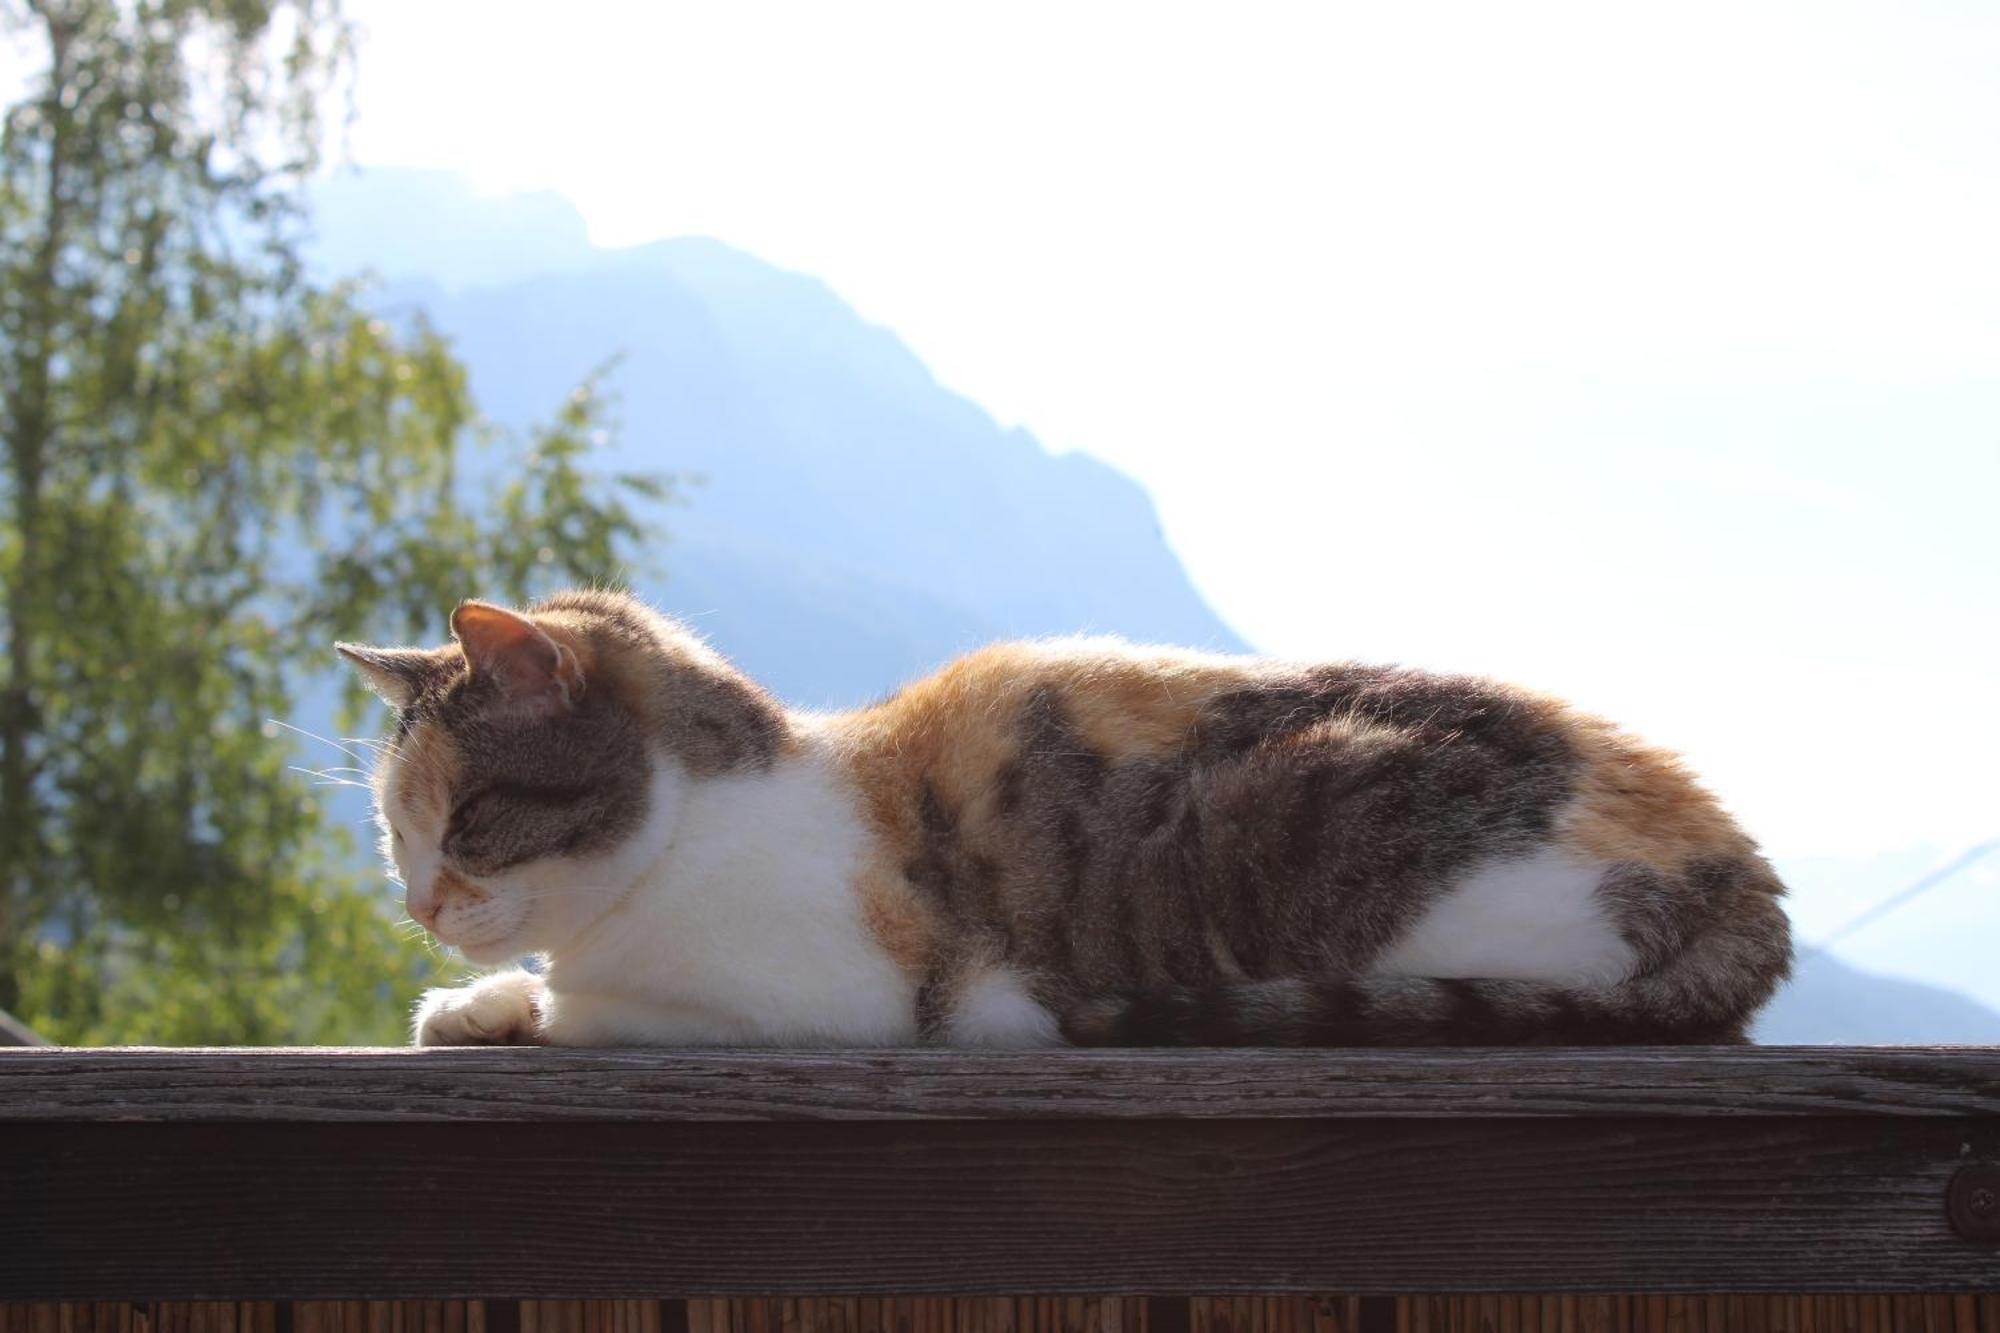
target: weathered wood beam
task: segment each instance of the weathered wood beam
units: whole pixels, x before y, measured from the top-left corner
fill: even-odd
[[[24,1050],[0,1052],[0,1121],[683,1121],[1175,1118],[1278,1119],[1560,1117],[2000,1117],[2000,1048],[1745,1048],[1047,1051],[590,1051],[533,1048],[397,1049]]]
[[[2000,1289],[2000,1252],[1960,1240],[1945,1221],[1945,1193],[1956,1161],[2000,1148],[1992,1122],[1971,1131],[1943,1120],[1786,1120],[961,1122],[737,1124],[11,1125],[0,1148],[0,1299],[104,1299],[674,1295],[933,1292],[1972,1291]]]
[[[1947,1218],[1946,1195],[1967,1165],[2000,1161],[1996,1052],[1939,1050],[1064,1053],[983,1056],[944,1052],[9,1052],[0,1059],[0,1257],[0,1300],[694,1296],[740,1293],[1783,1292],[2000,1291],[2000,1251]]]

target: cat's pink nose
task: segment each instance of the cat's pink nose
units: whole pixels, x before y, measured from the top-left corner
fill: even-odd
[[[413,887],[406,896],[406,905],[411,918],[434,932],[443,907],[455,898],[476,904],[487,896],[485,892],[450,869],[440,869],[426,890],[420,893]]]

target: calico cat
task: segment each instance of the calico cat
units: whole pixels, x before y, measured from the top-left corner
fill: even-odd
[[[520,613],[474,600],[457,607],[444,648],[338,648],[397,713],[374,783],[379,820],[412,917],[478,964],[542,955],[540,974],[511,969],[425,996],[416,1014],[417,1043],[845,1045],[1331,1045],[1735,1042],[1790,967],[1783,887],[1754,845],[1673,757],[1546,697],[1480,679],[1357,664],[1302,666],[1133,646],[1109,638],[1002,644],[971,653],[876,705],[839,715],[790,711],[675,622],[616,592],[559,593]]]

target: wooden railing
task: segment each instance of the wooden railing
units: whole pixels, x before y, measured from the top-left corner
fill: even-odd
[[[1340,1299],[1460,1293],[1975,1293],[2000,1291],[2000,1050],[1860,1048],[1484,1051],[757,1052],[73,1050],[0,1051],[0,1301],[624,1298],[1199,1293],[1341,1293]]]

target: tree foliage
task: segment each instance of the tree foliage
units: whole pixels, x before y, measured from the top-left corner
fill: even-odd
[[[191,1042],[395,1039],[406,999],[434,965],[416,940],[399,935],[383,893],[356,891],[366,872],[272,719],[291,716],[302,700],[335,698],[329,650],[334,639],[431,639],[453,601],[471,593],[524,597],[545,581],[607,578],[640,531],[626,486],[658,494],[655,482],[594,476],[587,458],[604,406],[587,383],[525,442],[504,441],[481,422],[450,348],[420,323],[393,326],[367,308],[357,288],[317,286],[306,276],[298,185],[315,164],[323,106],[348,66],[348,30],[323,0],[0,0],[0,21],[41,56],[41,70],[0,131],[0,597],[0,1004],[58,1040]],[[480,448],[507,455],[475,470],[465,460]]]

